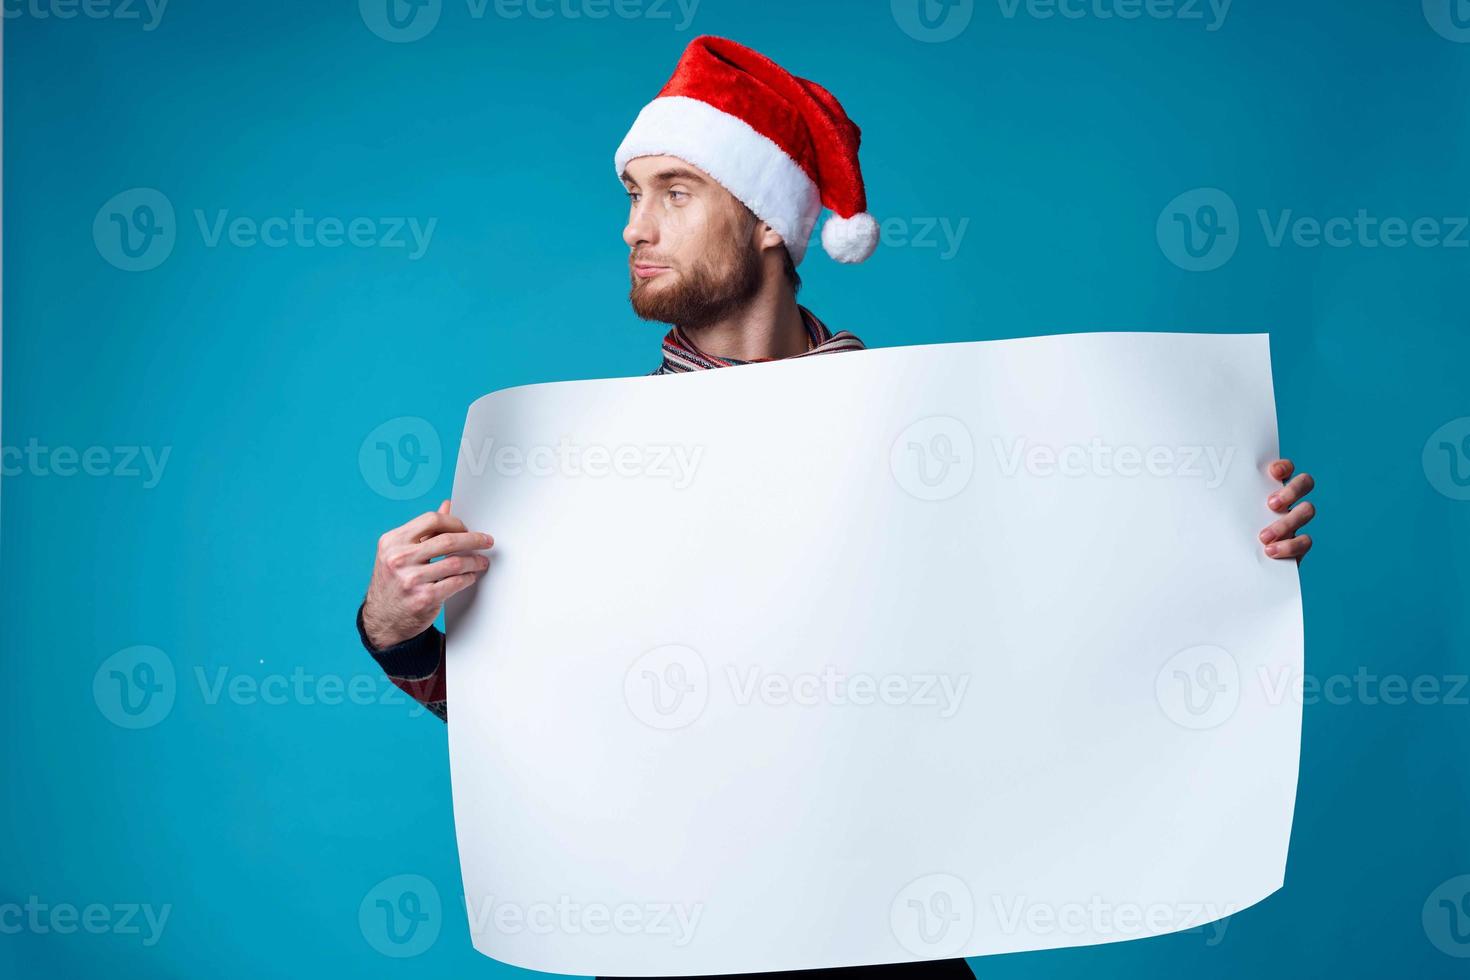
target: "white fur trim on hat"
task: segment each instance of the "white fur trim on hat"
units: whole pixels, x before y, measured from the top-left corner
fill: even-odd
[[[673,155],[705,171],[783,237],[794,264],[801,262],[822,207],[818,187],[794,159],[748,123],[705,102],[683,96],[663,96],[645,105],[615,153],[615,169],[620,177],[628,161],[638,156]]]
[[[871,256],[875,250],[879,239],[879,227],[875,219],[869,214],[864,212],[845,218],[834,215],[825,222],[821,235],[824,248],[833,259],[842,263],[859,263]]]

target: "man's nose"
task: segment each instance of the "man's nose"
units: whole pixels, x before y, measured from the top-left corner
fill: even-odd
[[[649,215],[644,204],[640,202],[631,209],[628,221],[623,232],[623,239],[628,246],[635,249],[644,244],[655,244],[657,240],[657,228],[656,224]]]

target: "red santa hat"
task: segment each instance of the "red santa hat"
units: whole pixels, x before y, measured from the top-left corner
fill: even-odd
[[[794,263],[801,263],[811,232],[824,205],[835,213],[824,225],[821,236],[824,249],[838,262],[859,263],[872,255],[878,241],[878,224],[866,211],[866,196],[858,160],[860,130],[831,93],[817,83],[794,76],[760,53],[728,39],[706,35],[691,40],[671,77],[655,99],[642,109],[615,154],[616,172],[621,176],[629,159],[650,155],[673,155],[706,171],[757,216],[782,235]]]

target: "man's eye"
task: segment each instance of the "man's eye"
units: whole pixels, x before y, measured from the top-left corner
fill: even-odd
[[[637,203],[637,201],[640,196],[637,192],[632,192],[627,192],[627,196],[632,203]]]
[[[687,192],[675,190],[672,190],[668,192],[671,198],[680,199],[685,198],[689,196]]]

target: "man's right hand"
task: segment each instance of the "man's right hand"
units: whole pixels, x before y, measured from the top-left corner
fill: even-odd
[[[418,635],[432,625],[447,598],[473,584],[488,567],[488,557],[475,552],[493,547],[493,538],[488,534],[470,531],[450,511],[450,501],[445,500],[437,510],[420,515],[402,526],[387,532],[379,539],[374,569],[363,609],[363,627],[374,649],[382,650]]]

